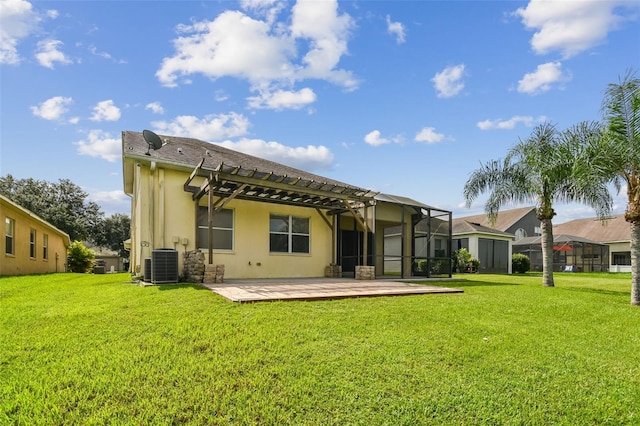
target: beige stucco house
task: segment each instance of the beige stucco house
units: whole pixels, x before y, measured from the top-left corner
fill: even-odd
[[[511,259],[513,251],[512,246],[514,235],[509,233],[485,226],[475,222],[471,222],[463,219],[453,219],[453,249],[457,250],[463,248],[467,249],[472,256],[480,260],[480,270],[477,272],[494,273],[512,273],[512,264]]]
[[[0,264],[0,276],[9,275],[22,275],[64,272],[68,248],[70,244],[70,239],[68,235],[42,219],[32,212],[18,205],[4,196],[0,195],[0,219],[3,223],[2,232],[2,256]]]
[[[567,234],[590,239],[604,245],[608,246],[608,266],[609,272],[631,272],[631,259],[630,242],[631,236],[630,225],[625,219],[623,214],[613,216],[604,221],[602,221],[597,218],[586,218],[573,220],[554,226],[553,229],[554,234]]]
[[[451,222],[451,213],[407,198],[381,194],[192,138],[161,136],[162,147],[151,147],[140,132],[123,131],[122,135],[124,192],[131,197],[131,224],[130,257],[132,272],[145,277],[153,255],[163,249],[178,252],[178,268],[180,275],[184,275],[186,252],[203,251],[207,265],[224,265],[224,278],[323,277],[330,271],[332,275],[355,276],[357,267],[366,266],[372,275],[384,275],[384,232],[386,228],[400,226],[402,239],[400,276],[421,275],[416,266],[419,260],[437,261],[435,239],[416,235],[415,229],[421,221],[437,219]],[[450,258],[450,225],[445,233],[436,238],[445,240],[442,247],[448,247],[443,257]]]

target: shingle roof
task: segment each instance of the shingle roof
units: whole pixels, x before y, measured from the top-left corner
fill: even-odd
[[[599,219],[595,218],[576,219],[568,222],[556,225],[552,228],[554,233],[563,234],[568,234],[588,238],[595,241],[611,243],[612,242],[630,241],[630,224],[624,220],[624,215],[618,215],[612,217],[603,223]]]
[[[502,235],[506,236],[513,237],[513,234],[505,232],[476,223],[461,219],[454,219],[452,225],[452,234],[457,235],[475,233],[480,233],[498,235]]]
[[[410,198],[401,196],[382,193],[378,193],[374,198],[378,201],[388,202],[390,203],[418,208],[419,209],[436,210],[449,213],[445,210],[444,210],[431,206],[425,204],[417,201]]]
[[[505,231],[533,210],[535,210],[535,207],[524,207],[515,209],[500,211],[497,216],[495,224],[491,225],[485,213],[483,214],[463,217],[454,219],[454,223],[458,220],[464,220],[471,223],[476,223],[480,225],[496,229],[501,231]]]
[[[141,132],[123,131],[122,135],[123,147],[123,157],[139,157],[194,169],[204,157],[203,169],[214,170],[222,164],[233,167],[239,166],[243,169],[256,169],[263,172],[281,176],[295,177],[307,180],[350,188],[355,188],[367,192],[367,190],[291,167],[247,154],[225,148],[219,145],[197,139],[173,136],[159,135],[164,144],[162,148],[155,150],[151,149],[147,157],[148,146]]]
[[[574,242],[586,243],[599,245],[602,243],[582,237],[573,235],[561,234],[554,234],[553,239],[555,244],[566,244]],[[541,244],[541,236],[536,236],[532,237],[528,237],[522,238],[513,243],[514,246],[527,245]]]
[[[36,221],[49,228],[53,231],[57,233],[62,236],[63,242],[68,247],[71,243],[69,235],[65,232],[56,227],[50,223],[46,221],[31,211],[27,209],[16,203],[7,197],[0,195],[0,204],[5,204],[17,210],[21,211],[24,215],[29,216]]]

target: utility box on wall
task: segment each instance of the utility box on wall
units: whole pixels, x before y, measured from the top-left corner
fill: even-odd
[[[152,251],[151,266],[151,281],[153,284],[172,283],[176,283],[179,281],[178,262],[178,251],[173,249],[157,249]]]

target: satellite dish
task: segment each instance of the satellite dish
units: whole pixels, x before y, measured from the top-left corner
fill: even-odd
[[[143,130],[143,137],[148,145],[148,149],[145,155],[150,155],[150,149],[156,150],[160,149],[163,145],[161,138],[153,132],[149,130]]]

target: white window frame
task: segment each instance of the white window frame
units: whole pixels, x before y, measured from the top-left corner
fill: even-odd
[[[48,234],[43,234],[43,247],[42,245],[43,251],[43,258],[44,260],[48,260]]]
[[[15,255],[15,220],[9,217],[5,217],[5,255]]]
[[[214,248],[214,250],[219,251],[229,251],[229,252],[234,250],[235,234],[235,213],[234,209],[228,209],[224,208],[219,211],[222,212],[231,212],[231,228],[213,225],[214,239],[214,245],[217,238],[215,238],[216,231],[221,232],[231,232],[231,247],[218,248]],[[200,230],[208,230],[208,206],[198,206],[198,211],[207,211],[207,223],[203,224],[197,223],[196,226],[196,234],[200,236]],[[207,239],[197,238],[197,244],[199,249],[208,249],[208,235]],[[214,225],[215,223],[215,219],[216,213],[214,213]],[[197,215],[200,217],[200,214]]]
[[[37,255],[36,250],[36,246],[37,232],[35,228],[30,228],[29,247],[29,255],[30,259],[35,259]]]
[[[269,251],[273,254],[283,254],[306,255],[310,254],[311,246],[311,218],[309,217],[282,214],[270,213],[269,244]],[[287,235],[287,251],[276,251],[272,250],[271,241],[271,235]],[[278,217],[288,218],[288,228],[286,232],[273,231],[271,228],[271,220],[273,216]],[[293,238],[296,236],[302,236],[307,238],[307,251],[293,251]],[[308,233],[293,232],[293,219],[298,219],[307,220]]]

